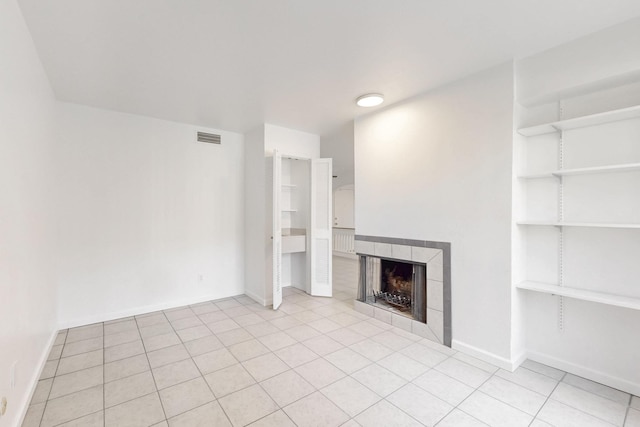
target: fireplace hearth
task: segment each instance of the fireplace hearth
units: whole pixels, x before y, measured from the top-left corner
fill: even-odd
[[[445,345],[451,346],[451,251],[449,243],[412,240],[384,237],[356,235],[356,252],[359,257],[360,275],[357,301],[353,304],[359,312]]]

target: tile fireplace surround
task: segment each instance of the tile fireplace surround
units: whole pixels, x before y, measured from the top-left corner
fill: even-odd
[[[426,265],[427,320],[426,324],[395,313],[391,310],[375,307],[367,303],[356,300],[353,305],[357,311],[439,343],[451,347],[451,284],[450,243],[373,236],[355,235],[355,253],[360,257],[372,256],[381,258],[422,264]]]

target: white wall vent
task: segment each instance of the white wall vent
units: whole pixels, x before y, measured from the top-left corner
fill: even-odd
[[[197,132],[197,141],[200,142],[217,144],[221,144],[221,136],[216,134],[212,134],[203,132]]]

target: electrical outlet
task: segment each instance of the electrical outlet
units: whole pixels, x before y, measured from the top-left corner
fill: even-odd
[[[203,281],[203,274],[199,274],[198,277],[198,281],[201,282]]]
[[[1,416],[5,415],[7,407],[7,401],[6,397],[2,397],[2,399],[0,403],[0,416]]]

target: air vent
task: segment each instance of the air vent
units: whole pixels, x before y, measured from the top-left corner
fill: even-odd
[[[197,141],[200,142],[216,144],[221,144],[221,136],[216,134],[212,134],[203,132],[197,132]]]

